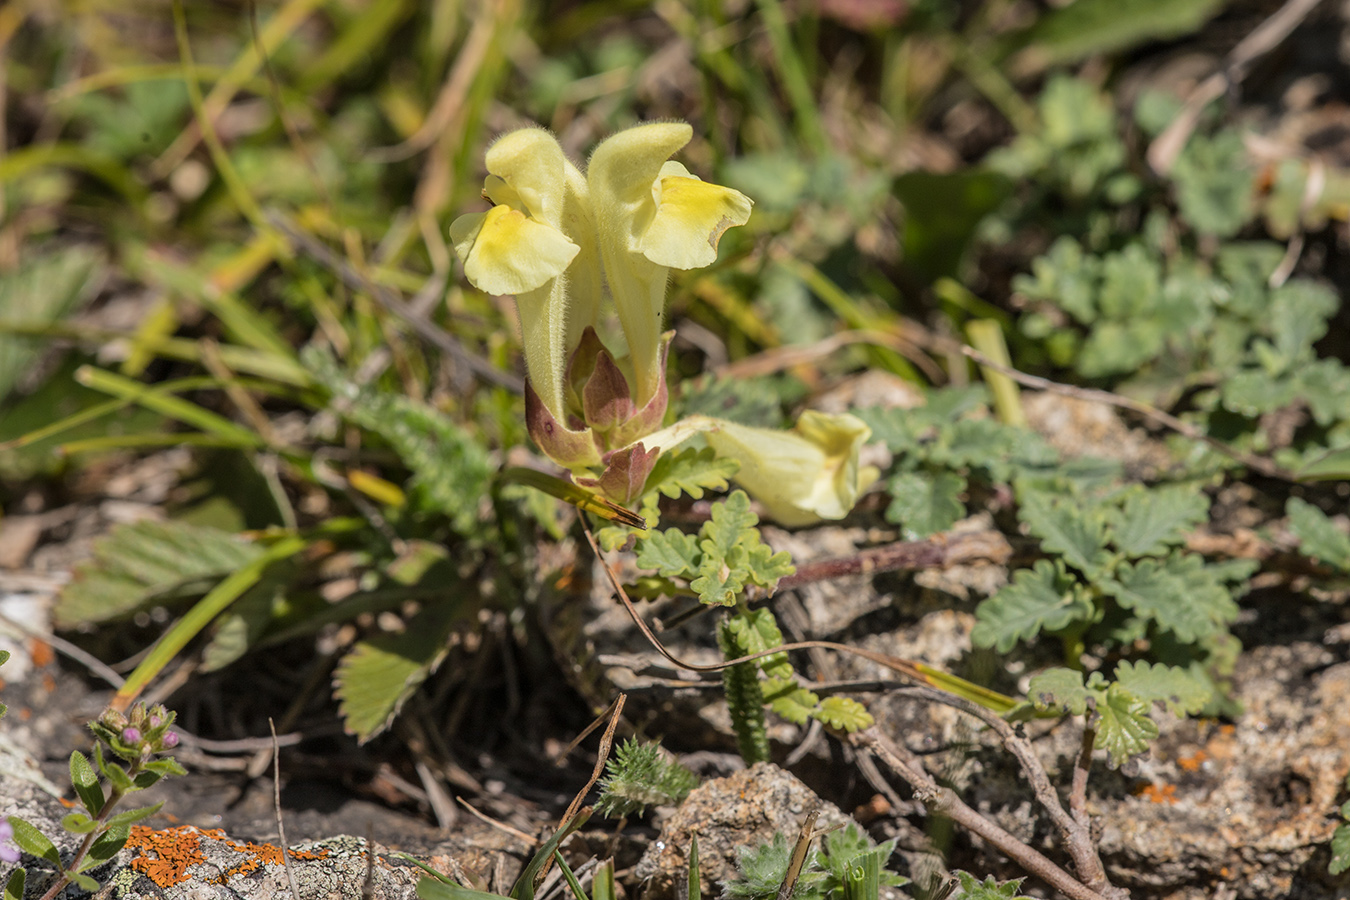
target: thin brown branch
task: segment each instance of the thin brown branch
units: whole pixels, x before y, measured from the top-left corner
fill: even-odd
[[[1086,807],[1086,793],[1096,735],[1095,729],[1089,725],[1084,728],[1079,752],[1073,770],[1069,802],[1070,813],[1082,829],[1086,830],[1090,828],[1090,817]]]
[[[1124,895],[1113,890],[1111,894],[1098,893],[1075,878],[1055,863],[970,807],[953,791],[938,784],[924,766],[922,761],[905,747],[891,742],[874,727],[849,736],[850,743],[875,755],[911,786],[917,799],[932,813],[944,816],[984,840],[1013,860],[1025,870],[1073,900],[1111,900]]]
[[[296,879],[285,834],[280,795],[279,742],[274,721],[270,716],[268,720],[272,746],[273,790],[274,811],[278,835],[278,843],[282,853],[284,869],[293,897],[301,898]]]

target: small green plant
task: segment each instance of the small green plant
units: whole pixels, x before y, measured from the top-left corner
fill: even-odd
[[[1329,863],[1329,872],[1333,875],[1338,875],[1350,870],[1350,801],[1346,801],[1337,812],[1342,820],[1333,833],[1330,843],[1331,859]],[[1350,791],[1350,778],[1346,779],[1346,788]]]
[[[128,840],[131,825],[157,812],[162,804],[115,813],[115,809],[128,795],[149,788],[167,775],[186,775],[186,771],[171,757],[155,758],[177,746],[178,736],[171,729],[175,716],[163,707],[138,704],[127,714],[110,709],[89,725],[95,736],[93,761],[77,750],[70,757],[70,779],[82,809],[68,814],[61,821],[65,830],[85,836],[67,863],[53,842],[37,828],[18,816],[7,816],[5,837],[0,838],[0,852],[14,857],[7,844],[36,858],[54,870],[54,876],[40,900],[52,900],[72,883],[89,892],[97,891],[99,883],[87,872],[113,859]],[[6,886],[6,897],[24,897],[26,869],[16,869]],[[105,756],[104,747],[125,765]],[[107,781],[106,789],[99,776]]]
[[[812,853],[808,863],[797,876],[791,896],[799,900],[879,900],[881,887],[898,887],[909,883],[909,879],[886,870],[885,866],[896,848],[894,840],[877,845],[854,824],[828,832],[822,840],[822,848]],[[780,890],[788,877],[794,849],[780,832],[772,841],[738,850],[738,878],[724,883],[722,900],[768,900],[780,896]]]
[[[644,743],[631,738],[617,748],[614,755],[606,764],[606,774],[600,783],[600,795],[595,805],[596,813],[612,818],[622,818],[639,812],[651,805],[678,805],[698,783],[697,776],[663,753],[658,743]]]

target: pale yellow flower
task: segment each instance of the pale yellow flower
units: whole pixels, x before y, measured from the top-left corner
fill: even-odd
[[[753,202],[736,190],[700,181],[679,164],[667,160],[690,140],[693,132],[687,123],[654,123],[629,128],[603,141],[591,156],[587,179],[603,266],[629,347],[636,381],[635,394],[639,406],[655,393],[661,376],[659,351],[668,269],[695,269],[715,262],[720,236],[730,227],[747,222]]]

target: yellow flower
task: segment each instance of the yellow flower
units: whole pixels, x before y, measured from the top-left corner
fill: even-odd
[[[629,347],[636,381],[635,396],[639,407],[656,392],[661,375],[659,350],[668,269],[690,269],[708,265],[716,260],[718,241],[727,228],[747,222],[753,202],[736,190],[699,181],[678,163],[668,162],[670,156],[690,141],[693,131],[687,123],[653,123],[628,129],[603,141],[591,156],[587,179],[603,266]]]
[[[859,465],[859,452],[872,433],[863,421],[849,414],[829,414],[809,410],[802,413],[792,431],[752,427],[704,416],[691,416],[642,439],[646,445],[670,449],[700,433],[718,456],[737,460],[740,470],[732,477],[782,525],[796,527],[845,518],[861,494],[880,474],[874,467]]]
[[[845,518],[861,494],[880,474],[872,467],[859,467],[859,450],[871,435],[868,425],[849,414],[829,414],[809,410],[802,413],[794,429],[787,432],[725,423],[704,436],[719,456],[735,458],[741,466],[734,478],[781,524],[791,527],[807,525],[823,519],[834,520]]]
[[[461,216],[452,223],[449,235],[470,282],[487,293],[516,295],[529,375],[538,395],[559,421],[565,422],[563,382],[569,328],[567,270],[584,248],[563,230],[564,223],[590,222],[585,198],[575,196],[578,185],[584,190],[585,180],[567,160],[555,138],[542,128],[529,128],[512,132],[499,140],[487,151],[484,194],[494,205],[489,211]],[[578,339],[585,322],[575,326]],[[589,228],[580,229],[589,239]]]

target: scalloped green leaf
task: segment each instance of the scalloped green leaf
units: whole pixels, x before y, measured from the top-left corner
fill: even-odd
[[[1027,692],[1028,698],[1038,710],[1058,710],[1075,715],[1085,715],[1090,700],[1101,692],[1084,686],[1083,672],[1062,668],[1052,668],[1033,676],[1029,681]]]
[[[727,627],[742,655],[749,655],[780,646],[783,642],[783,636],[772,611],[765,607],[738,614],[728,620]],[[785,679],[793,677],[793,669],[785,652],[764,657],[756,662],[769,678]]]
[[[1115,683],[1146,703],[1162,702],[1172,712],[1179,716],[1200,713],[1212,697],[1211,689],[1197,680],[1187,669],[1158,663],[1121,661],[1114,671]]]
[[[1019,892],[1021,884],[1026,879],[1020,878],[999,882],[992,876],[987,876],[982,882],[968,872],[957,870],[952,873],[957,877],[959,884],[958,891],[952,895],[952,900],[1026,900]]]
[[[683,493],[695,500],[703,499],[705,491],[725,491],[729,486],[728,480],[739,470],[739,463],[734,459],[727,457],[718,457],[711,447],[690,448],[662,455],[654,466],[644,486],[644,494],[656,491],[671,499],[676,499]]]
[[[1290,530],[1300,541],[1299,549],[1302,554],[1314,560],[1350,573],[1350,537],[1340,530],[1332,520],[1318,508],[1300,498],[1294,497],[1289,499],[1286,508]]]
[[[690,588],[698,594],[700,601],[706,604],[728,606],[734,605],[737,597],[744,588],[744,581],[738,576],[737,571],[715,555],[705,553],[701,560],[697,577],[690,582]],[[739,555],[744,555],[742,550]]]
[[[1032,569],[1019,570],[1014,575],[1012,581],[993,596],[982,602],[976,610],[977,622],[971,634],[972,642],[977,646],[994,647],[1000,652],[1007,652],[1020,640],[1029,640],[1043,630],[1057,631],[1077,622],[1090,620],[1095,612],[1092,602],[1048,560],[1038,560]]]
[[[1190,643],[1220,632],[1237,617],[1238,609],[1229,590],[1221,581],[1219,572],[1210,570],[1199,555],[1178,553],[1161,560],[1149,558],[1135,563],[1123,562],[1111,578],[1104,578],[1099,583],[1102,590],[1113,597],[1124,607],[1152,620],[1161,628],[1171,631],[1182,641]]]
[[[705,555],[725,559],[738,544],[758,543],[758,531],[755,527],[759,521],[757,515],[752,511],[748,494],[738,489],[712,507],[711,518],[701,527],[699,544]]]
[[[966,488],[966,479],[954,473],[945,472],[934,475],[907,472],[898,474],[889,481],[887,488],[892,500],[885,512],[886,521],[901,525],[903,537],[907,540],[918,540],[948,529],[965,515],[965,507],[959,496]]]
[[[764,701],[774,713],[782,718],[795,724],[803,724],[815,714],[820,703],[818,695],[798,685],[795,675],[786,678],[774,677],[766,679],[762,685]]]
[[[59,628],[98,623],[121,617],[158,602],[167,592],[200,584],[204,587],[260,558],[263,549],[228,532],[184,522],[158,522],[145,521],[115,527],[94,543],[92,558],[77,566],[72,579],[58,597],[53,613]]]
[[[1041,538],[1045,550],[1060,554],[1068,564],[1093,577],[1107,565],[1109,558],[1106,548],[1106,516],[1101,509],[1073,500],[1034,492],[1020,501],[1019,516],[1033,534]]]
[[[1137,488],[1128,492],[1119,510],[1113,510],[1109,517],[1110,539],[1119,552],[1129,557],[1164,555],[1171,546],[1182,544],[1188,532],[1207,519],[1210,501],[1204,492],[1188,485],[1149,489]]]
[[[1098,703],[1096,709],[1096,726],[1097,732],[1094,748],[1108,751],[1110,765],[1117,768],[1132,756],[1146,751],[1149,745],[1158,735],[1158,727],[1148,715],[1150,705],[1118,684],[1111,684]]]
[[[814,713],[814,717],[829,727],[850,733],[870,727],[874,724],[874,718],[860,702],[847,697],[831,696],[821,701],[819,707]]]
[[[448,634],[467,607],[448,598],[430,605],[412,618],[403,632],[380,635],[361,641],[339,662],[334,678],[335,693],[345,729],[363,743],[385,730],[414,691],[439,665],[446,655]]]
[[[664,532],[653,530],[638,540],[636,561],[638,566],[648,569],[656,569],[662,577],[688,577],[698,572],[702,556],[696,537],[682,532],[676,528],[669,528]]]
[[[745,579],[766,588],[771,595],[775,591],[779,580],[795,573],[796,569],[791,560],[791,555],[786,551],[775,552],[766,544],[756,543],[752,546],[742,548],[746,550],[742,565]],[[753,539],[759,540],[757,532]]]

